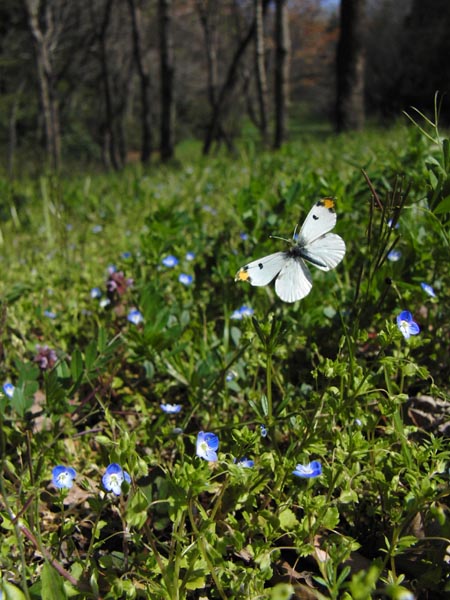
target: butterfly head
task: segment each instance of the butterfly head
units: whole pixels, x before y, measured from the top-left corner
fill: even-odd
[[[336,206],[335,201],[333,198],[329,197],[325,197],[318,201],[317,204],[318,206],[322,206],[332,212],[335,212],[335,208]]]
[[[250,283],[250,275],[249,275],[247,266],[245,266],[240,268],[235,277],[235,281],[249,281]]]

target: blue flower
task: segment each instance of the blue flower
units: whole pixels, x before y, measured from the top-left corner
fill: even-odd
[[[195,255],[192,251],[188,251],[185,256],[185,259],[188,261],[193,261],[195,259]]]
[[[59,489],[70,489],[73,485],[73,481],[76,476],[76,471],[71,467],[67,467],[62,465],[58,465],[52,469],[52,481],[53,485]]]
[[[392,218],[388,220],[387,224],[389,228],[394,229],[398,229],[399,227],[399,223],[397,222],[394,226],[393,221],[393,220]]]
[[[137,325],[141,324],[144,320],[142,313],[140,311],[136,309],[131,309],[133,310],[130,310],[127,317],[128,321],[134,324],[135,325]]]
[[[175,414],[180,412],[182,408],[183,407],[179,404],[171,404],[167,403],[169,404],[160,404],[160,408],[167,414]]]
[[[420,328],[414,321],[411,313],[405,310],[400,313],[397,317],[397,325],[404,338],[408,340],[411,335],[416,335],[420,332]]]
[[[202,207],[204,211],[209,213],[213,215],[217,215],[217,210],[213,207],[207,204],[204,204]]]
[[[196,452],[197,456],[206,460],[210,462],[214,462],[218,460],[217,451],[219,444],[219,440],[218,436],[213,433],[200,431],[198,434],[196,442]]]
[[[434,298],[436,297],[436,294],[432,286],[424,282],[422,282],[421,285],[422,289],[430,296]]]
[[[92,228],[92,232],[96,234],[101,232],[103,228],[102,225],[94,225]]]
[[[102,308],[106,308],[111,302],[111,300],[109,298],[105,297],[100,299],[99,306]]]
[[[395,262],[399,261],[402,255],[401,251],[396,249],[392,249],[387,255],[388,260],[392,261],[390,262]]]
[[[162,259],[162,264],[167,267],[172,268],[179,264],[179,259],[172,255],[169,255]]]
[[[249,237],[247,233],[243,232],[240,233],[240,238],[244,241],[248,240],[248,236]]]
[[[128,473],[124,471],[120,465],[116,463],[111,463],[107,468],[102,478],[102,483],[105,489],[109,492],[113,492],[117,496],[121,495],[121,490],[123,482],[131,483],[131,478]]]
[[[264,425],[260,425],[260,429],[261,437],[267,437],[268,432],[266,427]]]
[[[5,382],[3,385],[3,390],[4,394],[10,398],[12,398],[14,393],[15,387],[11,382]]]
[[[178,278],[178,281],[182,284],[186,286],[188,286],[192,284],[193,278],[192,276],[184,273],[181,273]]]
[[[231,314],[230,318],[233,319],[237,320],[241,320],[245,317],[249,317],[253,315],[254,313],[254,309],[245,305],[243,305],[238,309],[237,309]]]
[[[297,464],[293,474],[299,477],[304,478],[314,478],[321,475],[322,471],[322,466],[320,461],[315,460],[305,465],[301,464]]]
[[[132,253],[129,251],[124,251],[123,253],[122,251],[121,257],[124,259],[128,259],[132,257]]]
[[[241,466],[245,468],[252,468],[254,465],[254,461],[246,458],[247,457],[245,457],[238,460],[236,458],[234,462],[239,466]]]
[[[51,319],[55,319],[57,315],[52,311],[48,310],[44,310],[44,316]]]
[[[101,297],[102,295],[102,293],[99,287],[95,287],[91,289],[90,294],[91,298],[96,299]]]

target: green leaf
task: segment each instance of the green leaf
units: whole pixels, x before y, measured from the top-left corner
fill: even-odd
[[[340,495],[339,498],[339,502],[346,504],[354,502],[358,502],[359,498],[358,499],[358,495],[355,490],[349,489],[351,490],[343,490]]]
[[[107,335],[106,330],[102,327],[100,327],[98,333],[98,338],[97,342],[98,352],[102,353],[106,350],[107,346]]]
[[[261,398],[261,406],[262,416],[263,414],[266,418],[269,412],[268,401],[267,397],[264,393]]]
[[[21,590],[6,580],[0,580],[0,592],[3,592],[3,600],[26,600],[25,596]]]
[[[81,377],[83,372],[83,359],[81,353],[77,348],[72,352],[71,363],[71,372],[72,378],[74,382],[78,381]]]
[[[11,407],[16,411],[18,415],[22,418],[24,417],[26,412],[30,409],[33,404],[34,399],[32,395],[27,394],[23,388],[16,386],[12,397],[10,403]]]
[[[450,212],[450,196],[447,196],[438,204],[434,211],[435,214],[442,214]]]
[[[284,531],[292,531],[299,524],[294,512],[290,508],[286,508],[279,513],[280,528]]]
[[[429,176],[430,184],[433,190],[435,190],[438,184],[438,180],[436,176],[433,171],[429,171]]]
[[[50,564],[46,563],[43,566],[41,574],[42,592],[42,598],[49,600],[61,600],[67,598],[62,578]]]
[[[89,372],[91,370],[94,364],[97,357],[97,342],[94,340],[92,340],[87,347],[85,351],[85,360],[86,368]]]
[[[277,583],[270,591],[270,600],[288,600],[292,597],[295,592],[294,588],[291,584],[285,583]]]

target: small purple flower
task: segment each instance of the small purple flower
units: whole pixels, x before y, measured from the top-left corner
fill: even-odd
[[[120,465],[116,463],[111,463],[107,468],[102,478],[102,483],[105,489],[109,492],[113,492],[117,497],[121,494],[123,482],[131,483],[131,478],[128,473],[124,471]]]
[[[117,268],[116,265],[112,264],[107,267],[107,271],[108,275],[112,275],[113,273],[117,272]]]
[[[268,433],[268,432],[267,428],[263,425],[260,425],[260,431],[261,437],[267,437]]]
[[[41,370],[45,370],[50,369],[56,364],[57,360],[57,356],[55,350],[51,349],[46,345],[44,346],[36,345],[37,353],[34,358],[34,362],[36,362]]]
[[[167,414],[175,414],[180,412],[182,408],[183,407],[179,404],[172,404],[169,403],[165,404],[160,404],[160,406],[161,410]]]
[[[10,398],[12,398],[14,394],[15,386],[10,382],[5,382],[3,385],[3,390],[4,394]]]
[[[57,315],[56,314],[55,312],[48,310],[44,310],[44,316],[45,316],[50,319],[55,319]]]
[[[396,249],[392,249],[387,255],[387,259],[392,262],[396,262],[399,261],[402,255],[401,251]]]
[[[162,259],[162,264],[167,267],[172,268],[178,265],[179,261],[176,257],[172,255],[169,255]]]
[[[195,259],[195,255],[192,251],[188,251],[185,256],[185,259],[188,261],[193,261]]]
[[[101,232],[103,228],[102,225],[94,225],[92,228],[92,232],[95,234],[99,233]]]
[[[239,234],[241,235],[240,236],[241,240],[245,241],[249,239],[247,238],[249,237],[247,233],[243,232]]]
[[[123,271],[117,271],[115,270],[110,272],[106,285],[107,291],[113,296],[115,292],[120,296],[124,295],[127,290],[132,287],[134,282],[132,278],[126,278]]]
[[[243,318],[252,316],[254,313],[254,309],[245,305],[243,305],[238,309],[237,309],[231,314],[230,318],[236,320],[242,320]]]
[[[297,464],[293,474],[299,477],[304,478],[314,478],[321,475],[322,471],[322,466],[320,461],[315,460],[305,465],[301,464]]]
[[[121,257],[124,259],[128,259],[132,257],[132,253],[129,251],[124,251],[123,253],[122,251]]]
[[[422,282],[421,285],[422,289],[430,296],[434,298],[436,298],[437,297],[435,292],[432,286],[424,282]]]
[[[397,325],[404,338],[408,340],[411,335],[416,335],[420,332],[420,328],[414,321],[411,313],[405,310],[400,313],[397,317]]]
[[[140,311],[136,309],[131,309],[133,310],[130,310],[127,317],[128,321],[136,325],[143,323],[144,319],[143,315]]]
[[[191,275],[183,273],[181,273],[178,278],[178,281],[185,286],[188,286],[192,284],[193,278]]]
[[[217,451],[219,444],[219,440],[218,436],[213,433],[200,431],[198,434],[196,442],[196,452],[197,456],[206,460],[210,462],[214,462],[218,460]]]
[[[246,458],[247,457],[245,457],[238,460],[236,458],[234,462],[239,466],[246,468],[252,468],[254,465],[254,461]]]
[[[76,471],[71,467],[67,467],[62,465],[58,465],[53,468],[52,473],[52,481],[53,485],[59,489],[70,489],[73,485],[73,481],[76,476]]]
[[[100,298],[102,296],[102,292],[99,287],[95,287],[91,289],[90,294],[91,298],[96,299]]]

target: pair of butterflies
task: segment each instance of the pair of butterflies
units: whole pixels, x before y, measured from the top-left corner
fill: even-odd
[[[247,281],[254,286],[266,286],[276,277],[275,290],[280,299],[286,302],[294,302],[303,298],[309,293],[312,287],[312,281],[311,274],[305,261],[310,262],[321,270],[328,271],[336,267],[344,257],[346,249],[344,240],[338,235],[330,232],[336,223],[335,201],[331,198],[323,198],[314,205],[308,214],[297,237],[294,232],[294,241],[288,250],[274,253],[257,260],[251,262],[240,268],[235,277],[235,281]]]

